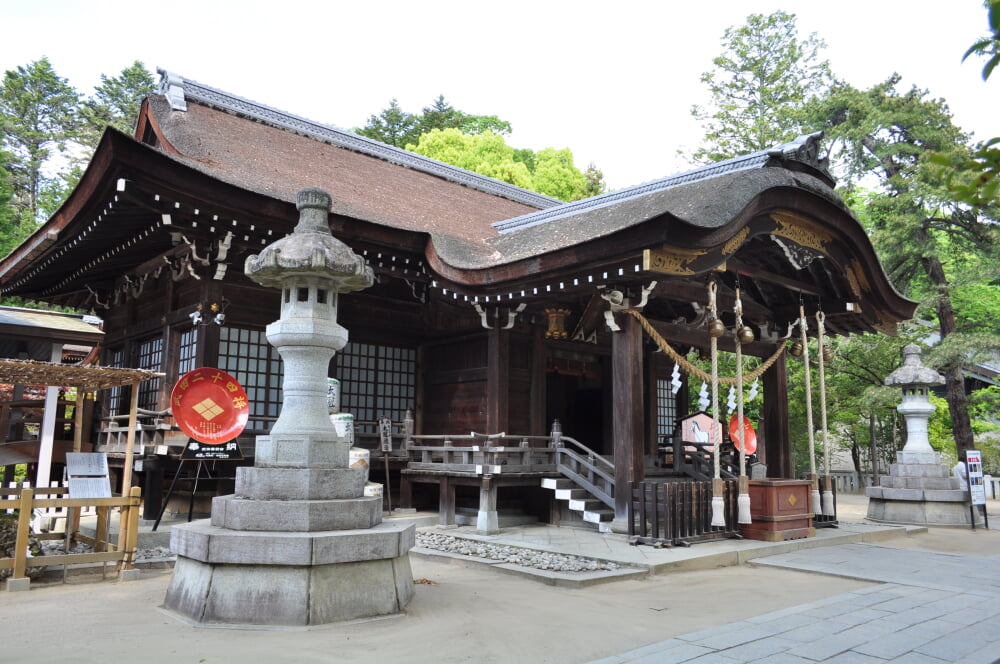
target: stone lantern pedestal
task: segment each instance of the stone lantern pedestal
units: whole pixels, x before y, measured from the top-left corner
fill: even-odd
[[[971,525],[967,489],[959,478],[952,477],[950,468],[940,462],[941,454],[931,447],[928,436],[927,423],[936,408],[929,400],[930,386],[944,384],[944,378],[935,371],[923,365],[920,359],[920,348],[912,343],[903,349],[904,364],[885,380],[885,385],[900,385],[903,395],[902,403],[896,408],[905,418],[907,429],[907,443],[897,454],[897,463],[890,465],[890,476],[880,478],[880,485],[866,489],[869,500],[867,518],[876,521],[921,525],[956,526]]]
[[[173,527],[170,546],[178,557],[164,603],[165,608],[196,623],[269,626],[305,626],[398,613],[414,596],[408,553],[415,543],[415,526],[410,523],[382,524],[382,498],[364,496],[365,470],[349,468],[349,441],[338,434],[327,414],[327,368],[334,353],[347,343],[347,331],[336,323],[338,294],[371,286],[373,271],[348,247],[331,236],[327,222],[331,199],[324,191],[306,189],[297,196],[301,218],[293,233],[246,260],[245,273],[257,283],[282,289],[281,317],[267,328],[267,338],[278,350],[284,362],[283,403],[279,418],[268,435],[257,437],[255,466],[238,468],[234,495],[214,498],[211,519]]]

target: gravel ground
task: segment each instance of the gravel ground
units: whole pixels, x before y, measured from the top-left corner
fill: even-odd
[[[621,567],[618,563],[505,545],[498,545],[436,533],[418,532],[416,536],[416,544],[421,547],[444,552],[485,558],[537,569],[564,572],[587,572],[601,570],[617,570]]]

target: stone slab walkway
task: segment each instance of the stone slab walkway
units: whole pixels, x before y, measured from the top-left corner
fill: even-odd
[[[818,573],[879,582],[880,584],[752,618],[680,636],[595,661],[590,664],[733,664],[737,662],[861,664],[884,662],[915,664],[994,664],[1000,660],[1000,555],[983,557],[864,544],[846,544],[840,546],[781,554],[752,561],[754,565]]]

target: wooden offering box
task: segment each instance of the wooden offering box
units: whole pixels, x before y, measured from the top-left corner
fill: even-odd
[[[749,480],[749,489],[752,523],[741,527],[742,536],[746,538],[768,541],[781,541],[811,537],[815,536],[815,529],[812,525],[812,514],[809,508],[811,485],[810,480],[792,480],[777,479],[773,480]]]

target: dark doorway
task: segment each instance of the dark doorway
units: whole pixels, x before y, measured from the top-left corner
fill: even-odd
[[[547,397],[546,410],[546,421],[551,423],[555,418],[560,420],[564,434],[602,455],[612,453],[610,442],[605,444],[605,416],[606,402],[600,378],[549,372],[547,376],[546,393]]]

